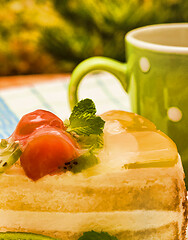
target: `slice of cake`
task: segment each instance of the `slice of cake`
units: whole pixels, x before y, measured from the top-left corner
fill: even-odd
[[[26,126],[20,135],[14,133],[10,139],[17,139],[21,152],[17,153],[21,163],[11,160],[11,168],[9,162],[2,159],[5,169],[0,176],[0,232],[28,232],[37,233],[64,240],[77,240],[87,231],[106,232],[120,240],[185,240],[186,218],[186,191],[184,181],[184,174],[180,158],[175,143],[161,132],[148,120],[138,115],[122,111],[112,111],[105,113],[101,116],[105,123],[103,132],[101,135],[102,120],[92,114],[87,118],[89,111],[85,113],[81,112],[82,117],[86,120],[86,125],[77,114],[71,115],[68,125],[63,125],[59,119],[53,118],[49,121],[43,120],[43,124],[35,124],[35,128],[29,127],[22,120],[22,126]],[[57,147],[53,156],[47,155],[54,146],[60,145],[51,140],[55,131],[59,138],[61,131],[66,132],[64,139],[69,146],[69,151],[64,148],[65,144]],[[53,171],[49,172],[43,167],[40,159],[44,159],[44,154],[47,160],[46,165],[50,165]],[[55,158],[58,164],[58,171],[50,161],[50,157]],[[43,125],[47,128],[50,133],[44,136]],[[78,128],[73,120],[74,116],[82,128]],[[66,156],[58,157],[62,154],[62,147]],[[40,144],[42,138],[46,145]],[[95,121],[95,125],[91,124],[90,120]],[[19,149],[14,147],[14,154]],[[69,138],[68,133],[75,139]],[[79,108],[79,103],[74,110]],[[90,129],[85,127],[90,124]],[[95,130],[97,123],[99,128]]]

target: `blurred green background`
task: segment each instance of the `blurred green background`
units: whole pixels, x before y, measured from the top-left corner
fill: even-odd
[[[76,65],[83,60],[89,57],[99,55],[110,57],[121,61],[125,61],[124,43],[124,35],[132,29],[151,24],[173,22],[188,22],[188,0],[97,0],[17,0],[0,0],[0,75],[11,75],[66,72],[71,72]]]

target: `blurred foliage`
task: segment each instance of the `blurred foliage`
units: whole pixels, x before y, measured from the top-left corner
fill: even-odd
[[[182,0],[115,0],[78,0],[53,0],[56,9],[60,14],[65,23],[64,25],[54,28],[49,27],[44,30],[42,39],[41,40],[45,49],[57,59],[63,59],[70,62],[70,67],[73,67],[81,61],[88,57],[99,55],[110,57],[121,61],[125,61],[124,42],[124,37],[127,32],[135,28],[151,24],[177,22],[184,22],[188,21],[188,1]]]
[[[0,75],[6,75],[27,74],[49,72],[54,72],[58,71],[58,64],[54,57],[47,53],[44,49],[40,47],[38,40],[41,34],[41,29],[45,27],[49,27],[59,23],[60,21],[50,1],[38,0],[39,1],[27,0],[0,0],[0,7],[1,8],[0,15]]]
[[[89,57],[97,55],[101,55],[114,58],[121,61],[125,61],[124,44],[124,34],[134,28],[151,24],[171,22],[188,22],[188,0],[182,0],[105,0],[24,0],[1,0],[0,5],[1,9],[0,14],[0,75],[25,74],[70,71],[81,61]]]

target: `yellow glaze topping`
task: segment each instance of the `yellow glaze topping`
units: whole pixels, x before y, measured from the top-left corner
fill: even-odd
[[[155,125],[151,122],[145,118],[139,115],[133,113],[122,111],[115,110],[104,113],[100,116],[105,120],[104,137],[104,152],[108,159],[109,163],[114,166],[120,166],[120,164],[126,168],[156,167],[171,167],[177,163],[178,155],[177,149],[175,143],[166,135],[159,130],[157,130]]]

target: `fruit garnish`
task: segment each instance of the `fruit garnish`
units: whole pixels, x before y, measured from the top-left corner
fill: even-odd
[[[13,232],[9,232],[3,233],[5,232],[0,232],[0,240],[59,240],[57,239],[46,236],[38,234],[30,233]]]
[[[103,143],[102,133],[103,133],[104,122],[100,117],[96,116],[96,109],[94,104],[91,99],[86,99],[79,102],[74,108],[70,117],[65,126],[62,120],[60,119],[52,113],[44,110],[37,110],[27,114],[22,117],[11,137],[6,140],[2,140],[0,147],[0,173],[4,172],[20,158],[20,163],[28,177],[35,181],[46,175],[55,173],[63,169],[63,171],[70,170],[75,173],[92,166],[98,163],[98,159],[95,155],[97,150],[102,147]]]
[[[65,130],[65,125],[64,127],[63,121],[54,114],[48,111],[44,110],[36,110],[36,111],[29,113],[23,116],[20,120],[15,130],[11,136],[12,140],[15,141],[19,141],[20,144],[23,148],[27,141],[28,137],[36,130],[46,126],[49,126],[60,129]]]
[[[102,115],[102,117],[106,122],[104,132],[104,147],[105,155],[109,157],[107,160],[109,165],[114,168],[121,167],[129,168],[166,167],[172,167],[177,163],[178,159],[178,153],[177,148],[174,142],[166,135],[160,131],[156,129],[155,125],[148,120],[136,114],[126,112],[122,111],[111,111]]]
[[[105,121],[100,118],[102,117],[96,116],[96,110],[95,105],[92,100],[88,99],[84,99],[77,103],[74,108],[69,119],[65,122],[65,126],[67,127],[66,131],[73,135],[82,150],[83,149],[87,151],[82,155],[80,156],[72,162],[70,162],[69,168],[67,165],[67,169],[75,173],[80,172],[85,169],[92,167],[100,162],[96,155],[99,149],[103,147],[103,130]],[[77,163],[78,164],[74,164],[74,162]]]
[[[23,151],[20,157],[20,163],[28,177],[35,181],[48,174],[52,174],[61,171],[67,171],[69,170],[75,173],[82,171],[82,170],[93,166],[99,162],[96,156],[97,150],[103,146],[102,130],[104,126],[104,122],[100,117],[96,116],[96,111],[94,103],[90,99],[85,99],[78,103],[75,107],[70,117],[65,126],[61,119],[46,111],[40,110],[33,112],[22,117],[16,129],[10,138],[11,139],[17,139]]]
[[[82,236],[77,240],[119,240],[114,236],[109,235],[107,232],[99,232],[101,233],[93,231],[87,231],[89,232],[85,232],[84,231],[83,236]]]
[[[70,162],[66,163],[64,169],[68,170],[74,173],[78,173],[84,170],[94,166],[95,165],[99,163],[99,159],[96,156],[92,151],[87,151],[87,152],[81,155],[77,158]]]
[[[0,173],[2,173],[4,172],[14,164],[20,157],[22,153],[20,146],[18,142],[13,142],[9,140],[2,139],[0,143]]]
[[[76,142],[72,138],[69,134],[64,131],[50,127],[44,127],[40,129],[32,134],[28,139],[28,143],[20,158],[21,165],[25,172],[28,177],[35,181],[44,176],[51,173],[55,172],[59,169],[64,167],[66,162],[67,163],[77,158],[80,154],[78,150]]]

